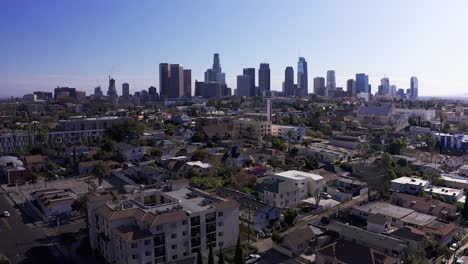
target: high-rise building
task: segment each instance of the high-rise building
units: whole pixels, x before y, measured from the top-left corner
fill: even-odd
[[[390,93],[390,82],[388,77],[385,77],[381,79],[381,85],[379,87],[379,91],[378,91],[380,95],[389,95]]]
[[[271,122],[272,118],[272,108],[271,101],[269,98],[267,101],[267,121],[270,122]]]
[[[418,98],[418,81],[417,77],[413,76],[410,80],[410,86],[411,100],[417,100]]]
[[[315,77],[313,80],[314,89],[314,93],[317,95],[322,96],[327,96],[325,82],[325,78],[323,77]]]
[[[294,71],[293,67],[289,66],[285,68],[285,79],[283,85],[283,91],[285,96],[293,96],[294,94]]]
[[[356,93],[370,93],[369,78],[365,73],[360,73],[356,74]]]
[[[336,80],[335,71],[333,70],[328,70],[327,73],[327,80],[326,87],[328,96],[329,95],[333,93],[336,89]]]
[[[184,73],[183,66],[179,64],[170,64],[170,72],[169,85],[168,98],[177,98],[183,96],[184,92]]]
[[[215,72],[215,75],[219,73],[221,73],[222,70],[221,69],[220,58],[218,53],[215,53],[213,59],[213,63],[212,70],[214,74]]]
[[[191,69],[184,69],[183,71],[183,75],[184,81],[183,79],[184,87],[184,91],[183,96],[187,97],[191,97],[192,93],[191,76]]]
[[[264,92],[266,92],[270,91],[270,68],[268,63],[261,63],[258,71],[259,81],[259,89],[260,95],[263,95]]]
[[[117,95],[118,97],[115,83],[115,79],[111,78],[110,77],[109,75],[109,85],[107,93],[107,95],[113,97],[117,97]]]
[[[349,96],[354,97],[356,96],[356,83],[354,79],[348,79],[347,82],[347,92]]]
[[[159,68],[159,87],[160,91],[159,92],[161,101],[162,100],[169,98],[168,97],[170,82],[170,67],[168,63],[160,63]]]
[[[102,91],[101,86],[97,86],[99,87],[95,87],[94,92],[94,97],[98,97],[98,98],[103,96],[103,92]]]
[[[255,83],[256,83],[255,78],[255,68],[244,68],[243,71],[243,75],[249,76],[250,84],[249,88],[250,94],[249,96],[253,97],[257,96],[257,91]]]
[[[297,80],[297,88],[301,88],[304,92],[302,93],[307,94],[308,94],[308,69],[307,62],[304,57],[299,57],[298,65]]]
[[[122,97],[127,98],[131,97],[130,96],[129,88],[129,84],[127,83],[123,83],[122,86]]]
[[[390,93],[393,97],[394,96],[397,94],[397,86],[395,85],[391,85],[390,88]]]
[[[204,77],[204,81],[207,82],[217,82],[225,84],[225,75],[226,74],[222,73],[222,70],[220,62],[220,57],[218,53],[215,53],[213,57],[213,61],[212,68],[205,71]]]
[[[69,97],[76,98],[76,88],[64,87],[58,87],[54,89],[54,100],[57,100],[60,96],[63,97]]]
[[[242,96],[250,96],[250,89],[251,85],[250,76],[246,75],[238,75],[237,78],[237,94],[235,95]]]
[[[157,101],[159,100],[159,96],[157,92],[157,88],[152,86],[148,88],[149,100],[152,101]]]

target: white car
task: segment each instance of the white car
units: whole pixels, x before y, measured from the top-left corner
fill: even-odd
[[[256,263],[260,261],[261,256],[257,254],[250,254],[247,258],[245,262],[245,264],[251,264]]]
[[[2,212],[4,213],[2,213],[4,217],[10,217],[11,216],[9,212],[6,210],[4,211]]]

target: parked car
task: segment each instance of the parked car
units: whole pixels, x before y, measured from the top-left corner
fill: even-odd
[[[325,192],[324,191],[321,195],[323,199],[327,200],[332,198],[333,197],[329,194]]]
[[[460,244],[458,243],[452,243],[450,247],[450,250],[454,251],[458,249],[460,246]]]
[[[5,217],[10,217],[11,216],[9,212],[10,211],[4,210],[6,211],[3,211],[2,215]]]
[[[261,258],[261,256],[257,254],[250,254],[246,259],[245,264],[251,264],[259,262]]]

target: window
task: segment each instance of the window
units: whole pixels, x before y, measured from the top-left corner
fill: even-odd
[[[151,241],[149,240],[145,240],[144,243],[144,245],[150,245]]]
[[[161,225],[157,225],[159,226],[156,226],[156,230],[159,231],[161,231],[162,228]]]
[[[187,224],[187,220],[183,220],[182,223],[182,225],[186,225]]]
[[[223,226],[223,222],[218,222],[218,226],[221,226],[219,227]]]
[[[151,251],[146,251],[145,254],[145,256],[151,256],[152,252],[151,254]]]
[[[182,233],[183,236],[186,236],[187,234],[186,230],[185,232],[184,230]]]
[[[132,259],[135,259],[133,260],[138,259],[138,255],[137,254],[133,254],[132,257]]]
[[[177,244],[174,244],[172,245],[171,246],[172,249],[177,249]]]
[[[131,248],[136,248],[137,246],[137,244],[135,243],[131,243]]]
[[[172,258],[174,260],[175,260],[179,257],[177,255],[173,255]]]
[[[218,212],[218,217],[222,217],[223,216],[223,212]]]
[[[174,234],[171,234],[171,237],[172,239],[177,238],[177,234],[176,233],[172,233]]]
[[[220,242],[218,243],[219,247],[222,247],[224,244],[224,242]]]
[[[218,235],[219,236],[223,236],[223,232],[219,232]]]

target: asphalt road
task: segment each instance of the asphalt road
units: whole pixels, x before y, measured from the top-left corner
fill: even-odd
[[[53,259],[60,254],[49,242],[46,238],[44,229],[33,226],[31,219],[21,214],[19,210],[12,203],[6,195],[2,193],[0,196],[0,211],[8,210],[12,216],[8,217],[0,217],[0,253],[4,254],[9,258],[12,263],[41,263],[45,260],[49,263],[61,263],[53,260]]]

